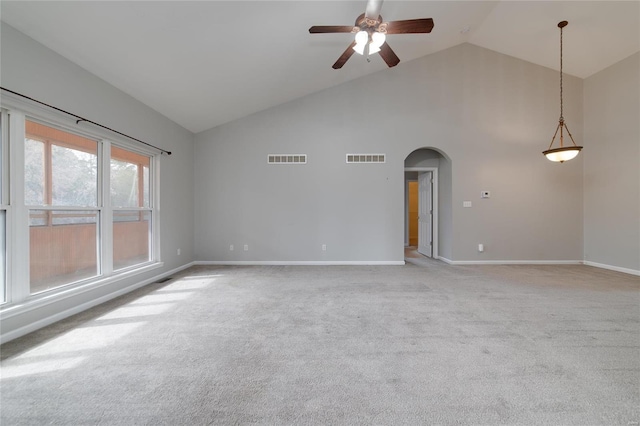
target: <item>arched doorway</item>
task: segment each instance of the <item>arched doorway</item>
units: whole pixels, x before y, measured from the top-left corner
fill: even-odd
[[[451,162],[445,154],[437,150],[429,148],[421,148],[410,153],[405,160],[404,178],[405,204],[405,248],[409,247],[424,256],[437,259],[442,258],[443,251],[450,253],[451,234],[443,224],[450,224],[451,198]]]

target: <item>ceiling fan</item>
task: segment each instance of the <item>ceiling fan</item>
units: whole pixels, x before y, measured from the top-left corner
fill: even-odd
[[[379,14],[383,0],[369,0],[365,12],[356,19],[355,26],[312,26],[309,30],[310,34],[325,33],[355,33],[355,39],[333,65],[332,69],[340,69],[355,52],[364,55],[379,53],[388,66],[392,67],[398,64],[400,60],[385,40],[387,34],[404,34],[431,33],[434,23],[432,18],[384,22],[382,16]]]

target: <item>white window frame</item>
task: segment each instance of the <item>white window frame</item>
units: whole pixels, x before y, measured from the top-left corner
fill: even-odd
[[[162,267],[160,237],[159,171],[161,151],[134,143],[105,130],[87,124],[77,123],[67,115],[30,103],[17,96],[3,93],[2,103],[3,119],[8,118],[8,126],[3,120],[2,157],[3,188],[0,209],[6,211],[6,243],[7,247],[6,282],[6,298],[0,309],[1,318],[6,318],[103,286],[115,283],[123,279]],[[97,210],[99,215],[99,243],[98,276],[75,282],[40,293],[30,294],[29,263],[29,209],[42,209],[42,206],[25,206],[25,196],[24,162],[25,120],[31,120],[98,141],[98,207],[76,208],[72,209]],[[113,272],[113,219],[110,196],[110,159],[111,145],[150,157],[149,183],[151,187],[149,197],[150,208],[140,209],[151,211],[150,260]],[[46,206],[54,210],[65,210],[60,206]]]
[[[4,247],[0,247],[0,250],[4,250],[4,263],[0,265],[0,272],[3,276],[4,288],[0,290],[4,292],[0,297],[0,303],[3,304],[10,299],[10,292],[9,279],[11,271],[11,228],[11,208],[9,194],[10,165],[9,158],[9,128],[10,128],[8,111],[4,108],[0,108],[1,133],[0,138],[0,168],[2,172],[0,194],[0,211],[4,211],[4,224],[0,224],[0,226],[4,226],[4,234],[5,236]]]

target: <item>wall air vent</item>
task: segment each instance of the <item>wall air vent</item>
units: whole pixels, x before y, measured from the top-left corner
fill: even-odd
[[[268,154],[268,164],[307,164],[307,154]]]
[[[386,158],[386,154],[346,154],[346,163],[385,163]]]

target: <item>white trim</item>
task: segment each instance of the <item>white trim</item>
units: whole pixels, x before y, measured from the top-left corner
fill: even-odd
[[[4,241],[0,241],[3,245],[0,249],[3,257],[0,261],[0,273],[2,273],[0,291],[0,302],[4,303],[12,299],[10,291],[11,287],[12,268],[11,266],[13,249],[12,248],[12,207],[10,201],[10,162],[9,135],[10,121],[8,112],[5,108],[0,108],[0,120],[1,124],[0,129],[0,171],[2,174],[1,178],[0,199],[0,214],[4,210],[4,223],[0,225],[4,227],[0,232],[4,231]]]
[[[640,276],[640,270],[637,270],[610,265],[587,261],[582,262],[587,266],[610,270],[638,276]]]
[[[88,279],[87,281],[63,286],[47,291],[35,294],[22,301],[4,304],[0,310],[0,319],[6,319],[54,303],[94,290],[107,285],[111,285],[121,280],[162,267],[163,263],[153,263],[134,269],[125,271],[121,273],[115,273],[111,276],[95,280]]]
[[[72,315],[79,313],[147,285],[155,282],[167,276],[177,273],[194,265],[192,262],[161,274],[126,287],[103,296],[54,314],[19,328],[0,335],[0,344],[2,344],[59,321]],[[11,316],[37,308],[28,306],[20,312],[12,312]],[[84,291],[92,290],[98,287],[94,286]]]
[[[0,108],[1,133],[0,136],[0,170],[2,174],[2,179],[0,191],[0,205],[7,206],[10,204],[10,200],[9,196],[10,192],[10,188],[9,184],[10,180],[10,163],[9,134],[10,122],[8,110]]]
[[[20,111],[11,110],[9,114],[10,121],[9,138],[10,162],[10,203],[12,207],[12,220],[10,225],[12,229],[10,243],[12,251],[11,262],[11,275],[8,281],[10,297],[7,297],[6,304],[21,302],[30,295],[29,226],[29,217],[28,210],[25,206],[25,151],[24,147],[25,141],[25,114]]]
[[[195,261],[193,265],[208,265],[231,266],[346,266],[377,265],[405,265],[405,261]]]
[[[98,250],[98,262],[100,266],[100,273],[105,276],[110,276],[113,272],[113,212],[111,208],[111,144],[110,140],[106,139],[101,141],[100,151],[99,155],[98,182],[98,191],[100,210],[100,220],[97,238]]]
[[[151,184],[149,204],[152,210],[151,215],[151,241],[150,254],[155,261],[162,262],[161,241],[161,222],[160,187],[160,175],[161,155],[157,155],[150,158],[149,185]]]
[[[439,256],[438,259],[450,265],[579,265],[583,264],[583,261],[577,260],[506,260],[499,260],[477,261],[455,261]]]

